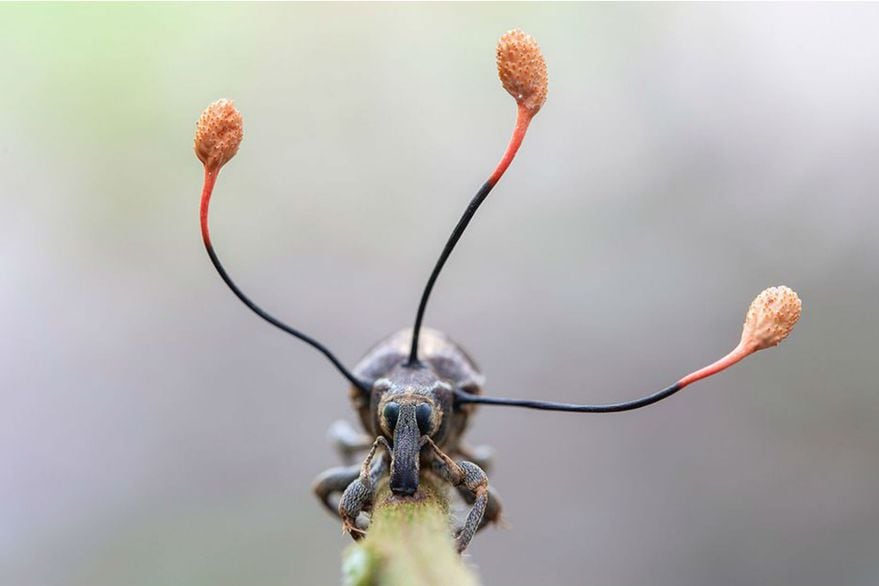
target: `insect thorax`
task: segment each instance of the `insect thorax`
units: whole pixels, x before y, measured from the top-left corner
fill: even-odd
[[[469,405],[456,408],[454,404],[453,389],[458,388],[473,394],[481,394],[483,378],[476,364],[462,348],[442,332],[426,328],[422,329],[419,342],[419,354],[421,366],[415,368],[406,366],[411,342],[412,329],[408,328],[399,331],[381,341],[368,351],[354,369],[354,374],[372,389],[368,399],[355,389],[350,394],[365,430],[374,436],[383,433],[378,418],[380,405],[391,397],[405,402],[423,399],[432,402],[441,410],[442,426],[431,436],[439,445],[455,444],[466,427],[473,406]]]

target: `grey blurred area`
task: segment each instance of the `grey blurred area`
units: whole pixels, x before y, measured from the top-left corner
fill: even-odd
[[[410,324],[430,267],[464,206],[498,160],[512,129],[516,107],[495,78],[494,43],[504,31],[519,26],[539,39],[550,70],[550,94],[514,164],[478,214],[435,289],[426,322],[456,338],[480,362],[491,394],[584,402],[624,400],[658,389],[735,346],[747,303],[766,286],[785,284],[800,292],[804,314],[789,341],[649,409],[618,415],[578,415],[483,407],[468,438],[498,450],[491,482],[503,496],[509,529],[489,529],[476,537],[467,555],[486,585],[575,584],[626,586],[873,586],[879,582],[879,397],[874,371],[879,337],[879,4],[785,4],[270,4],[0,5],[0,460],[0,583],[7,586],[322,585],[339,583],[341,554],[350,541],[310,494],[310,480],[339,461],[324,436],[333,420],[352,417],[345,382],[317,353],[261,322],[234,299],[211,268],[198,236],[197,210],[202,168],[192,153],[193,126],[203,106],[220,97],[234,98],[245,118],[245,138],[238,156],[224,169],[213,201],[212,234],[219,253],[241,286],[264,307],[329,344],[349,366],[382,336]]]

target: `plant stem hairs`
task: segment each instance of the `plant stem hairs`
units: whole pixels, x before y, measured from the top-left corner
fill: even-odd
[[[531,121],[544,104],[548,88],[546,64],[537,42],[529,35],[517,29],[506,33],[499,40],[496,52],[498,73],[503,86],[517,102],[517,116],[512,136],[498,164],[471,200],[447,241],[428,279],[418,305],[406,367],[414,369],[423,367],[418,355],[419,338],[428,300],[440,272],[478,209],[508,168],[519,149]],[[573,404],[523,399],[500,398],[473,394],[461,389],[454,389],[456,405],[473,404],[496,405],[558,411],[600,413],[627,411],[650,405],[670,396],[691,384],[721,372],[757,351],[777,345],[788,335],[800,316],[802,305],[796,293],[787,287],[779,286],[766,289],[757,296],[748,309],[739,344],[729,353],[715,362],[691,373],[666,388],[632,401],[597,405]],[[220,261],[211,242],[208,221],[209,203],[220,170],[236,153],[243,137],[243,123],[241,115],[230,100],[221,99],[207,107],[198,120],[195,138],[195,153],[204,165],[204,180],[200,208],[201,235],[211,262],[229,289],[250,309],[267,322],[310,345],[323,354],[342,375],[365,397],[369,397],[370,385],[356,376],[323,344],[269,314],[246,296],[230,277]]]

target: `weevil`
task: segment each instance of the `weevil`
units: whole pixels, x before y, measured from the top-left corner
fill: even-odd
[[[218,100],[202,113],[196,128],[195,151],[205,170],[200,209],[201,233],[208,256],[223,281],[246,306],[269,323],[319,350],[351,384],[350,396],[363,429],[360,433],[347,423],[336,423],[330,433],[348,465],[326,471],[315,481],[314,490],[321,502],[340,519],[344,527],[356,540],[368,530],[368,516],[378,481],[388,476],[390,489],[400,499],[417,495],[422,474],[430,474],[456,488],[470,508],[455,536],[457,551],[464,552],[477,530],[500,519],[502,505],[488,482],[489,448],[468,449],[462,440],[477,404],[585,413],[621,412],[644,407],[673,395],[690,384],[720,372],[758,350],[775,346],[788,335],[801,314],[801,301],[791,289],[783,286],[767,288],[753,301],[747,312],[739,344],[729,354],[656,392],[631,401],[600,405],[589,405],[491,397],[483,394],[484,379],[475,363],[461,347],[440,331],[421,327],[428,300],[440,272],[481,204],[499,181],[517,153],[532,119],[544,104],[547,93],[546,64],[535,39],[516,29],[501,36],[496,51],[499,79],[518,104],[514,132],[497,166],[470,202],[445,245],[427,281],[419,303],[413,328],[399,331],[374,346],[351,371],[323,344],[267,313],[240,290],[220,262],[211,241],[208,223],[209,204],[220,169],[236,154],[243,137],[243,119],[230,100]],[[362,452],[367,453],[361,462],[351,464],[350,460]]]

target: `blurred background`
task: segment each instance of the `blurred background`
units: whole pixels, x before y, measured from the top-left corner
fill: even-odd
[[[516,160],[466,233],[436,288],[425,322],[459,340],[479,361],[492,394],[583,402],[626,400],[663,387],[735,346],[746,306],[767,285],[788,284],[804,299],[804,315],[789,341],[650,409],[619,415],[571,415],[483,407],[468,439],[498,449],[491,481],[503,497],[509,529],[488,529],[467,550],[485,584],[730,585],[874,585],[879,583],[879,398],[874,373],[879,327],[879,41],[878,5],[556,5],[552,4],[102,5],[3,5],[0,9],[0,328],[0,583],[11,586],[338,584],[340,554],[351,541],[311,495],[311,479],[339,461],[324,435],[334,419],[353,418],[344,381],[316,352],[259,321],[226,290],[208,262],[198,234],[197,206],[203,172],[191,149],[195,122],[203,107],[220,96],[234,98],[245,119],[245,143],[221,176],[211,215],[214,241],[230,272],[259,304],[325,342],[350,366],[378,339],[411,323],[426,276],[461,211],[499,159],[512,128],[516,108],[495,77],[494,42],[509,28],[521,27],[539,39],[549,67],[551,91]]]

